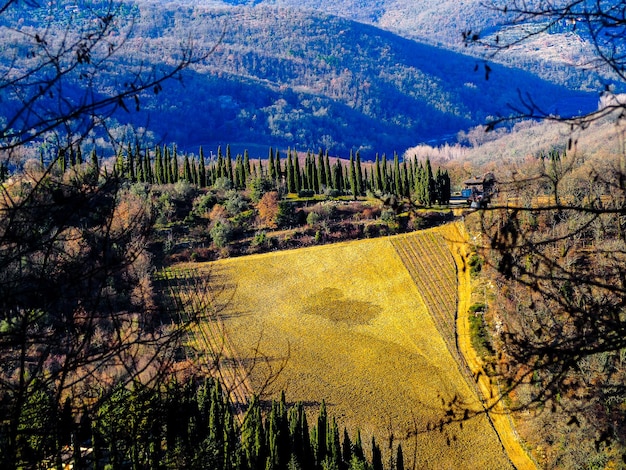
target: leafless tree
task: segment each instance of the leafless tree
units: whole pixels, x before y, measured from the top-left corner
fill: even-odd
[[[195,51],[191,41],[181,45],[169,65],[154,65],[126,60],[124,73],[110,73],[133,34],[133,21],[122,14],[121,6],[107,1],[81,11],[80,18],[69,14],[62,4],[7,1],[0,5],[0,35],[5,46],[0,67],[0,85],[4,114],[0,120],[0,165],[3,170],[0,192],[0,464],[5,469],[38,463],[45,455],[54,455],[65,442],[55,431],[56,426],[42,427],[41,396],[58,405],[68,399],[74,409],[93,407],[106,398],[113,385],[139,380],[145,383],[157,382],[163,374],[170,373],[178,342],[186,331],[154,303],[151,258],[146,246],[153,219],[149,200],[130,191],[116,172],[99,160],[96,152],[88,163],[76,158],[68,171],[63,163],[94,130],[107,134],[107,119],[120,110],[131,112],[139,108],[146,94],[159,94],[166,81],[177,78],[185,69],[209,55]],[[24,161],[46,141],[55,144],[50,161]],[[21,168],[7,179],[7,169]]]

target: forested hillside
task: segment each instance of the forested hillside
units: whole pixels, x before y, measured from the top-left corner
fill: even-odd
[[[144,93],[138,101],[123,104],[128,110],[115,115],[114,136],[130,139],[121,126],[128,123],[151,132],[139,137],[155,142],[176,142],[183,150],[196,151],[199,145],[214,149],[219,144],[231,144],[235,148],[263,149],[262,156],[269,146],[307,150],[328,149],[332,154],[347,157],[350,150],[360,149],[363,159],[373,159],[375,152],[391,154],[421,142],[439,142],[453,140],[458,132],[483,122],[490,116],[511,113],[510,104],[518,104],[525,93],[532,92],[532,99],[548,112],[564,114],[593,109],[597,97],[573,92],[547,83],[521,71],[493,66],[488,69],[473,58],[412,41],[377,28],[326,14],[283,8],[259,6],[210,6],[141,3],[124,8],[122,18],[136,17],[130,38],[122,45],[123,35],[113,39],[111,43],[121,47],[117,59],[118,67],[109,67],[93,85],[103,96],[111,92],[99,84],[105,80],[122,83],[148,63],[166,67],[181,55],[180,44],[190,37],[194,51],[208,51],[217,46],[204,61],[181,74],[179,83],[170,83],[156,94]],[[26,38],[13,30],[2,30],[4,41],[15,44],[4,56],[5,66],[20,50]],[[50,28],[63,28],[80,20],[67,8],[68,19],[56,18]],[[63,91],[69,96],[85,82],[77,76]],[[28,33],[30,26],[21,14],[21,29]],[[31,17],[33,24],[48,21],[45,17]],[[9,94],[5,101],[8,110],[13,97]]]
[[[410,39],[479,57],[487,57],[489,61],[501,63],[528,71],[546,80],[575,89],[595,90],[607,82],[613,83],[615,80],[607,70],[595,70],[591,65],[595,52],[590,36],[583,28],[564,22],[554,25],[544,33],[534,35],[531,39],[493,55],[494,50],[479,48],[466,48],[463,39],[463,34],[470,31],[484,38],[519,38],[530,30],[543,25],[539,18],[536,24],[518,25],[513,27],[506,22],[512,18],[493,8],[498,2],[471,0],[462,1],[454,0],[388,0],[332,2],[327,0],[259,0],[254,4],[271,5],[322,12],[373,25]],[[250,4],[251,2],[224,0],[226,4]]]

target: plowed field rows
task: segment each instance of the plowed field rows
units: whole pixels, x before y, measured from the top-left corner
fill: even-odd
[[[440,233],[433,231],[417,232],[392,238],[392,243],[414,282],[417,286],[436,325],[450,351],[454,356],[458,357],[455,335],[456,328],[455,323],[458,295],[455,263],[445,239]]]

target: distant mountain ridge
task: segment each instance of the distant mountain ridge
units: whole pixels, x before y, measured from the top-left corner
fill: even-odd
[[[248,148],[265,157],[269,146],[302,150],[328,149],[333,155],[348,156],[350,151],[360,150],[363,159],[373,159],[376,153],[402,153],[405,149],[423,142],[438,143],[453,141],[458,132],[483,123],[489,116],[506,115],[512,111],[507,105],[518,102],[525,93],[532,93],[533,100],[550,113],[569,114],[593,109],[598,99],[594,94],[576,92],[541,80],[529,73],[492,64],[488,72],[483,62],[475,58],[415,41],[371,25],[304,8],[327,5],[311,0],[296,8],[267,5],[263,0],[255,5],[229,5],[223,2],[139,2],[133,9],[139,16],[130,42],[117,60],[119,65],[103,72],[104,77],[121,83],[137,62],[160,64],[169,61],[180,43],[191,36],[197,50],[209,50],[226,33],[215,51],[206,61],[183,73],[180,87],[176,82],[169,82],[158,96],[145,95],[141,101],[141,112],[121,113],[115,116],[120,125],[128,123],[151,130],[154,142],[176,142],[181,150],[196,151],[201,144],[207,148],[229,144],[235,148]],[[359,2],[349,2],[340,8],[352,8],[356,13]],[[361,15],[371,15],[375,8],[362,8]]]

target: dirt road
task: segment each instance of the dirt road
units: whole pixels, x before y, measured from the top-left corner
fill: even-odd
[[[491,383],[490,377],[485,374],[480,360],[471,344],[469,321],[469,311],[471,295],[471,283],[470,272],[467,262],[469,255],[468,236],[462,223],[451,224],[448,238],[455,261],[457,265],[459,296],[457,323],[457,337],[459,350],[464,357],[469,368],[482,395],[482,400],[495,429],[510,459],[515,467],[520,470],[531,469],[539,468],[523,447],[514,428],[514,423],[499,397],[497,385]]]

